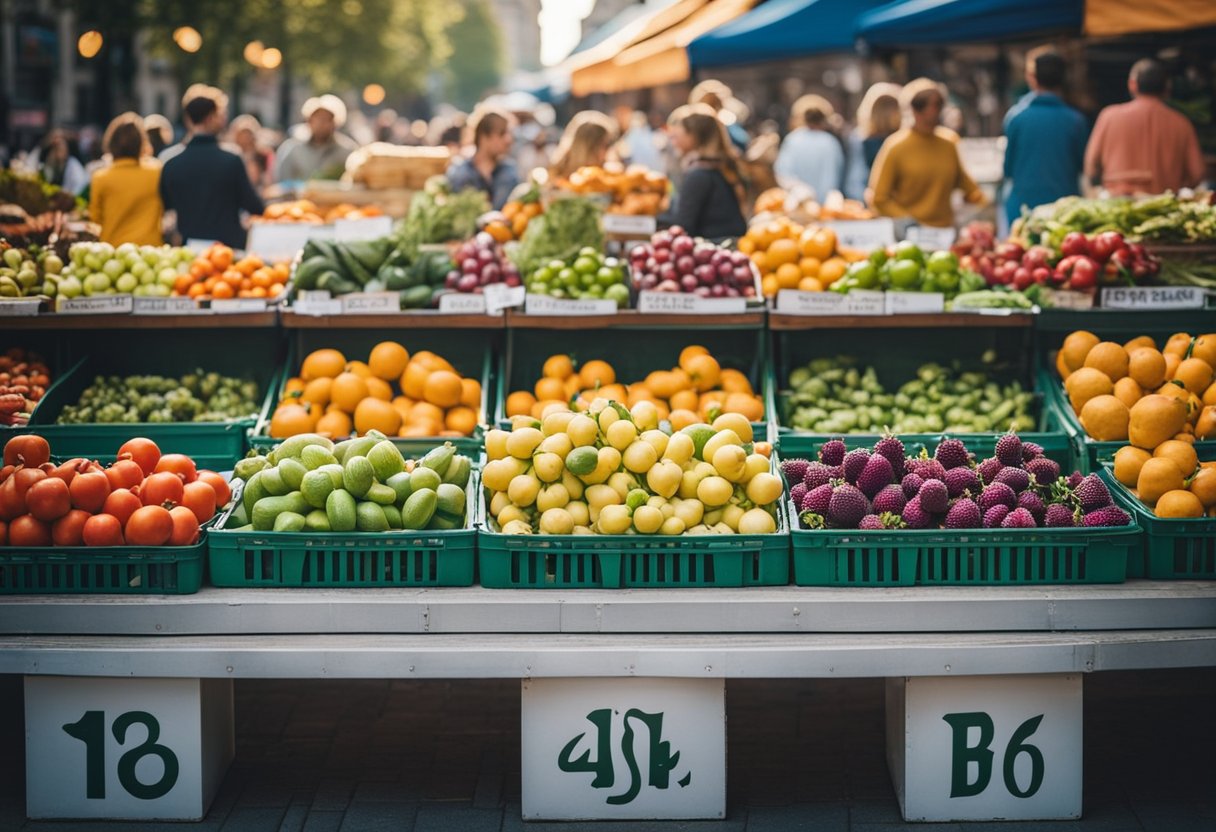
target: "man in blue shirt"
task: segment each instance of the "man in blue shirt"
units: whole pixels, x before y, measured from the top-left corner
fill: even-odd
[[[473,113],[469,126],[473,133],[474,153],[453,162],[446,173],[452,192],[457,192],[471,188],[483,191],[495,210],[500,210],[508,200],[511,193],[520,182],[520,176],[514,163],[509,157],[513,142],[510,115],[484,106]]]
[[[1031,90],[1010,109],[1004,120],[1004,131],[1007,138],[1004,165],[1007,193],[1005,202],[1006,222],[1011,223],[1020,216],[1023,205],[1032,208],[1078,192],[1089,127],[1083,116],[1061,99],[1066,67],[1063,57],[1049,47],[1040,47],[1028,53],[1026,61],[1026,78]]]

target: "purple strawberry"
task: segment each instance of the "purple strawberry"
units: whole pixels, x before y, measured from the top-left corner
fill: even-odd
[[[1061,527],[1071,527],[1076,525],[1073,511],[1069,507],[1058,503],[1047,506],[1043,525],[1050,528]]]
[[[1058,463],[1046,457],[1036,457],[1026,462],[1023,467],[1033,478],[1036,485],[1040,487],[1047,487],[1059,478],[1060,470]]]
[[[995,457],[990,457],[981,462],[977,467],[976,471],[982,482],[986,484],[993,482],[996,476],[1003,467],[1002,463]]]
[[[882,519],[876,514],[866,514],[858,524],[858,528],[864,530],[882,530],[884,527]]]
[[[925,529],[933,525],[933,519],[931,513],[923,508],[918,497],[912,497],[905,506],[903,511],[902,516],[909,529]]]
[[[918,473],[908,473],[903,478],[901,482],[901,487],[906,498],[914,497],[918,492],[924,481],[924,480]]]
[[[818,462],[813,462],[808,464],[802,480],[808,491],[827,483],[832,479],[832,469],[829,467]]]
[[[969,455],[964,443],[958,439],[943,439],[936,448],[934,457],[942,466],[947,471],[954,468],[967,465],[969,461]]]
[[[1129,515],[1118,507],[1111,505],[1086,514],[1083,518],[1082,525],[1088,527],[1101,527],[1124,526],[1131,522]]]
[[[827,468],[832,479],[843,479],[843,465],[837,465],[835,466],[830,466]]]
[[[1011,487],[1016,493],[1020,493],[1026,490],[1030,484],[1030,475],[1022,469],[1017,467],[1004,467],[997,475],[994,481],[996,483],[1003,483]]]
[[[1109,491],[1097,474],[1091,474],[1084,477],[1075,489],[1077,499],[1082,512],[1086,513],[1111,505],[1111,499]]]
[[[800,506],[804,497],[809,492],[805,484],[801,482],[798,482],[790,488],[789,494],[790,498],[795,506]]]
[[[1010,512],[1009,506],[999,504],[991,507],[983,514],[983,528],[996,528],[1000,527],[1003,521]]]
[[[813,489],[809,490],[803,498],[799,506],[801,512],[810,512],[821,515],[826,515],[830,500],[834,487],[828,482]]]
[[[875,454],[869,457],[857,479],[857,486],[866,496],[872,498],[881,490],[892,483],[894,476],[891,464],[886,457]]]
[[[1045,518],[1046,508],[1041,497],[1032,491],[1027,490],[1018,495],[1018,507],[1023,508],[1029,511],[1035,519],[1037,524],[1042,524]]]
[[[1041,445],[1031,442],[1024,442],[1022,445],[1022,461],[1026,462],[1043,457],[1045,452]]]
[[[859,522],[870,510],[869,502],[863,493],[854,486],[846,483],[835,487],[830,498],[827,515],[828,522],[835,528],[856,528]]]
[[[944,480],[946,471],[940,462],[934,459],[919,459],[910,461],[911,471],[918,474],[925,480],[933,479]]]
[[[940,480],[932,479],[924,482],[918,493],[921,506],[926,510],[934,514],[941,514],[946,512],[948,508],[949,496],[946,484]]]
[[[780,466],[782,474],[785,476],[787,482],[792,483],[802,482],[805,476],[809,463],[806,459],[789,459],[782,462]]]
[[[1033,516],[1026,508],[1017,508],[1011,512],[1001,521],[1001,528],[1036,528],[1037,525]]]
[[[977,494],[980,489],[979,479],[975,470],[968,467],[957,467],[946,471],[945,483],[952,498],[958,497],[969,491],[973,494]]]
[[[844,478],[846,482],[856,484],[861,473],[870,457],[870,452],[863,448],[857,448],[847,453],[844,459],[843,466]]]
[[[948,511],[945,522],[945,528],[950,529],[977,528],[982,527],[983,519],[978,504],[970,498],[963,498],[955,501]]]
[[[1066,480],[1068,487],[1074,489],[1080,485],[1084,477],[1079,471],[1075,471],[1067,477]]]
[[[993,506],[1002,505],[1011,510],[1017,505],[1017,496],[1011,487],[1004,483],[992,483],[984,488],[980,495],[979,503],[980,507],[985,513]]]
[[[907,503],[907,498],[904,491],[900,485],[892,484],[881,489],[873,498],[873,508],[875,513],[880,515],[885,513],[900,514]]]
[[[843,439],[832,439],[825,443],[821,448],[819,452],[819,461],[825,465],[832,466],[837,466],[842,464],[847,450]]]
[[[1022,442],[1016,433],[1010,432],[1001,437],[996,444],[994,455],[1004,466],[1020,466],[1022,459]]]
[[[874,454],[885,457],[890,464],[893,472],[903,472],[905,463],[905,449],[903,443],[893,435],[886,434],[874,445]]]

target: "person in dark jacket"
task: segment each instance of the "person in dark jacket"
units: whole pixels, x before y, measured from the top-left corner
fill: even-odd
[[[240,211],[258,215],[264,211],[264,204],[251,183],[244,163],[240,157],[220,147],[216,138],[227,125],[227,97],[218,89],[197,83],[188,89],[183,99],[183,115],[191,131],[191,138],[181,151],[165,162],[160,179],[160,192],[165,209],[175,211],[177,216],[177,228],[182,240],[215,240],[235,248],[245,248],[246,233],[241,223]]]
[[[710,107],[702,104],[680,106],[671,115],[668,122],[672,145],[680,155],[684,176],[671,210],[661,218],[661,222],[682,226],[688,234],[714,240],[742,236],[748,228],[741,208],[745,191],[737,156],[724,127]]]

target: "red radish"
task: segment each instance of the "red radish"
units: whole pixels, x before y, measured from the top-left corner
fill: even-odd
[[[124,541],[122,531],[123,527],[114,515],[100,514],[91,517],[87,520],[83,528],[83,541],[86,546],[97,547],[122,545]]]
[[[199,523],[205,523],[213,517],[216,511],[217,498],[214,490],[208,483],[196,481],[184,486],[182,505],[191,510]]]
[[[159,448],[152,440],[144,438],[133,438],[122,445],[118,451],[117,459],[132,459],[138,464],[145,477],[153,473],[161,455]]]
[[[51,528],[52,542],[57,546],[83,546],[83,528],[91,516],[88,512],[80,509],[73,509],[53,523]]]
[[[144,474],[141,468],[133,459],[119,459],[104,471],[109,480],[111,489],[129,489],[134,488],[140,484],[144,478]]]
[[[161,506],[170,507],[181,504],[182,500],[184,487],[182,478],[176,474],[168,472],[161,472],[149,476],[140,487],[139,495],[144,506]]]
[[[53,477],[45,477],[29,487],[24,498],[30,515],[43,522],[52,522],[66,515],[73,508],[69,487],[63,480]]]
[[[179,546],[192,545],[197,542],[200,532],[199,523],[192,511],[185,506],[177,506],[169,511],[172,522],[172,530],[169,541],[170,545]]]
[[[110,492],[102,508],[102,513],[112,515],[117,518],[121,525],[125,526],[126,522],[135,511],[142,507],[142,503],[138,497],[128,489],[121,488]]]
[[[197,471],[194,461],[188,456],[181,454],[167,454],[160,457],[155,469],[156,473],[168,472],[181,475],[183,482],[187,484],[194,482],[197,478]]]
[[[9,545],[15,547],[34,547],[49,546],[51,542],[50,526],[46,523],[37,519],[31,515],[27,514],[14,519],[8,528]]]
[[[174,529],[174,522],[169,510],[158,505],[146,505],[133,513],[124,526],[124,537],[129,544],[139,546],[160,546],[168,542]]]
[[[105,473],[100,471],[79,474],[73,479],[69,487],[73,506],[87,511],[91,514],[100,511],[111,489],[110,482]]]

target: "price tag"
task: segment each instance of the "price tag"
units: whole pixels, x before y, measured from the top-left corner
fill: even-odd
[[[1093,309],[1095,294],[1070,290],[1052,289],[1045,288],[1041,291],[1043,297],[1051,308],[1078,310],[1084,310]]]
[[[176,296],[168,297],[133,297],[133,313],[139,315],[174,315],[207,314],[199,308],[193,298]]]
[[[217,299],[211,301],[211,310],[218,314],[240,314],[265,312],[267,307],[266,299],[261,298],[235,298],[231,299]]]
[[[606,234],[648,236],[654,234],[657,228],[657,218],[653,216],[639,215],[605,214],[602,219],[603,229]]]
[[[197,254],[205,251],[217,242],[216,240],[190,238],[185,241],[184,247]]]
[[[321,225],[305,223],[256,223],[251,226],[248,238],[247,252],[256,253],[265,260],[282,259],[293,259],[309,239],[330,240],[334,238],[334,227],[330,225]]]
[[[776,311],[783,314],[804,315],[812,316],[845,314],[847,295],[829,291],[811,292],[792,289],[780,289],[777,295]]]
[[[505,309],[517,307],[524,304],[526,296],[526,288],[522,286],[509,287],[501,283],[487,285],[483,290],[488,314],[501,314]]]
[[[943,312],[945,307],[944,297],[943,293],[923,292],[890,291],[886,293],[886,314],[896,315],[901,314],[933,314]]]
[[[950,248],[956,237],[956,231],[953,227],[942,228],[927,226],[910,226],[906,233],[906,239],[929,251],[945,250]]]
[[[1181,309],[1204,308],[1207,291],[1199,287],[1188,286],[1186,287],[1108,287],[1101,290],[1100,305],[1105,308],[1126,309]]]
[[[844,220],[827,223],[836,233],[840,245],[851,248],[870,250],[895,244],[895,227],[892,218],[878,218],[870,220]]]
[[[525,309],[526,314],[561,316],[589,316],[617,314],[617,302],[610,300],[573,300],[554,298],[548,295],[526,294]]]
[[[846,301],[842,314],[859,315],[886,315],[885,293],[880,291],[864,290],[853,289],[844,296]]]
[[[357,219],[339,219],[334,222],[334,239],[340,242],[346,242],[372,240],[387,236],[392,233],[393,221],[389,216],[380,216]]]
[[[0,317],[28,317],[37,316],[41,303],[40,298],[0,299]]]
[[[483,294],[451,292],[440,296],[438,309],[441,313],[456,314],[487,314],[487,300]]]
[[[57,312],[64,314],[128,314],[132,312],[133,306],[133,297],[129,294],[82,296],[74,298],[59,298],[57,302]]]
[[[299,292],[291,308],[296,314],[314,316],[336,315],[342,313],[342,304],[340,300],[332,298],[331,293],[325,290],[308,290]]]
[[[700,314],[738,314],[746,311],[746,299],[742,297],[732,298],[704,298],[694,294],[670,292],[641,291],[638,300],[638,312],[645,313],[685,314],[695,315]]]
[[[395,292],[372,292],[368,293],[352,293],[341,296],[342,314],[366,314],[395,313],[400,312],[400,295]]]

